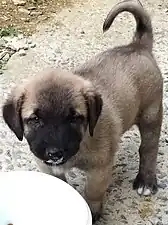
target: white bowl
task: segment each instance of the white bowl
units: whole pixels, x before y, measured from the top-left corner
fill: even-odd
[[[0,172],[0,225],[6,225],[10,223],[14,225],[92,225],[92,219],[90,210],[87,204],[80,194],[72,187],[61,180],[52,176],[42,173],[38,172],[18,171],[12,172]]]

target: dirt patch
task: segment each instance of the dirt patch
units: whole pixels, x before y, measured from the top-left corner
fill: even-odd
[[[14,4],[13,0],[1,0],[0,3],[0,13],[1,11],[0,20],[0,29],[4,28],[7,29],[11,27],[15,28],[26,35],[30,35],[35,31],[38,24],[42,22],[44,23],[46,21],[51,18],[54,14],[59,12],[63,7],[72,6],[72,3],[73,4],[71,0],[28,0],[22,1],[22,4],[18,5]]]

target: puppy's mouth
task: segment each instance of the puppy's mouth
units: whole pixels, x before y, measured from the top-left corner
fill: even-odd
[[[56,166],[61,165],[65,163],[65,161],[64,157],[62,157],[56,160],[54,160],[48,159],[50,160],[43,161],[46,165],[50,166],[54,166],[55,165]]]

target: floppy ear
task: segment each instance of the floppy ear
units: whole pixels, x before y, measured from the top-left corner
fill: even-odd
[[[103,101],[100,94],[95,91],[88,91],[88,92],[84,94],[85,100],[86,100],[87,110],[88,118],[89,130],[90,136],[93,136],[94,129],[97,123],[99,117],[101,113],[103,104]]]
[[[3,113],[3,118],[6,123],[10,129],[14,132],[18,139],[21,141],[23,140],[23,125],[21,115],[21,110],[24,98],[24,94],[22,93],[17,94],[13,93],[6,101],[4,104],[2,109]]]

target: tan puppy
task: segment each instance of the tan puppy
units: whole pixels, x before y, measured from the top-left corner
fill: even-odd
[[[113,158],[118,146],[121,135],[126,131],[134,124],[138,126],[141,136],[141,144],[139,149],[140,159],[139,172],[134,182],[133,189],[137,189],[139,194],[148,195],[157,192],[156,165],[159,138],[162,120],[162,101],[163,83],[162,76],[152,53],[153,38],[151,20],[139,2],[131,1],[124,1],[116,5],[109,14],[106,19],[103,26],[104,32],[108,29],[117,15],[123,11],[127,11],[133,14],[136,20],[137,24],[135,35],[132,42],[126,46],[122,46],[111,49],[97,55],[80,67],[74,73],[58,70],[51,71],[35,77],[27,83],[22,86],[15,89],[5,103],[3,107],[3,116],[5,121],[20,141],[25,137],[41,168],[44,172],[52,174],[66,181],[65,174],[71,167],[77,167],[87,172],[87,181],[85,191],[85,197],[92,211],[94,221],[98,218],[101,211],[103,199],[111,177]]]

